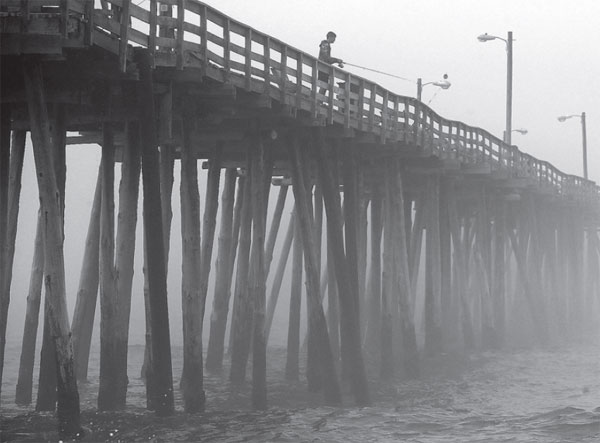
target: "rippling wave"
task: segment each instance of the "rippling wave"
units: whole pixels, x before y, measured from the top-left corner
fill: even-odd
[[[128,411],[116,413],[98,413],[93,409],[97,386],[94,382],[82,388],[83,410],[82,418],[88,430],[90,441],[138,441],[169,442],[173,441],[234,442],[445,442],[600,442],[600,347],[595,344],[544,351],[527,350],[492,353],[469,357],[460,365],[444,365],[455,358],[448,358],[427,362],[424,376],[420,379],[372,383],[374,406],[361,408],[347,406],[340,408],[317,406],[322,398],[318,395],[307,393],[303,384],[289,385],[283,381],[282,372],[269,373],[269,394],[273,408],[263,412],[250,411],[246,388],[232,390],[226,383],[226,377],[207,376],[208,412],[202,415],[190,416],[183,413],[179,402],[177,415],[159,419],[143,409],[145,392],[140,381],[131,381]],[[52,440],[53,417],[5,407],[9,401],[7,382],[3,388],[3,408],[9,418],[3,422],[2,441],[39,441],[39,437]],[[46,419],[49,431],[43,433],[17,427],[19,420],[37,424],[36,428],[43,428]],[[349,396],[344,403],[351,406],[352,400]],[[276,350],[277,355],[284,355],[284,350]]]

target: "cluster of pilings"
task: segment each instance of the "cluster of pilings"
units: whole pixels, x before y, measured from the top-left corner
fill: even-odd
[[[244,383],[251,358],[252,406],[261,410],[268,406],[266,369],[268,337],[281,288],[290,254],[292,271],[285,375],[290,380],[300,379],[302,295],[307,307],[306,388],[323,393],[326,404],[341,404],[341,383],[348,384],[357,405],[370,404],[369,379],[419,376],[422,358],[448,352],[501,348],[514,337],[533,336],[539,345],[560,341],[594,324],[599,289],[597,222],[578,204],[486,175],[446,169],[439,163],[381,145],[365,148],[353,138],[324,126],[303,126],[291,116],[286,120],[262,119],[260,107],[252,110],[244,125],[243,149],[232,149],[222,140],[206,151],[195,145],[208,104],[180,92],[167,91],[157,106],[148,52],[138,51],[139,80],[122,85],[136,111],[122,125],[104,118],[100,124],[102,154],[74,313],[70,322],[65,288],[64,237],[65,151],[68,129],[65,106],[47,103],[42,63],[35,58],[22,63],[28,126],[33,146],[40,198],[40,206],[15,403],[32,403],[33,369],[42,287],[45,293],[37,410],[57,410],[60,432],[69,436],[80,432],[77,381],[87,377],[91,338],[98,293],[100,301],[100,367],[98,410],[124,409],[127,402],[127,358],[139,185],[142,174],[146,327],[145,375],[149,408],[164,416],[174,413],[174,403],[166,277],[171,228],[171,202],[174,162],[180,159],[182,263],[181,284],[184,365],[180,383],[186,412],[205,411],[204,369],[217,373],[228,367],[230,384]],[[3,103],[0,151],[0,238],[2,242],[0,371],[3,365],[26,130],[12,128],[18,108]],[[198,159],[208,160],[204,211],[201,215]],[[121,176],[116,230],[114,176],[116,159],[120,160]],[[290,185],[294,200],[293,215],[287,220],[283,215]],[[267,207],[272,188],[280,189],[275,208]],[[177,133],[178,144],[160,142],[170,138],[160,131]],[[210,321],[209,337],[202,337],[203,321]],[[285,236],[277,236],[282,222],[289,222]],[[271,287],[267,287],[269,271],[276,262]],[[211,288],[214,293],[207,313],[205,304]],[[231,364],[223,365],[227,350]],[[208,284],[213,270],[214,287]]]

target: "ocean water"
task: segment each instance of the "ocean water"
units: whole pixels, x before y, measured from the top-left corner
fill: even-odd
[[[160,419],[145,410],[145,389],[138,376],[143,348],[139,346],[130,349],[130,382],[127,411],[111,413],[95,412],[95,397],[97,390],[96,358],[91,361],[90,382],[80,386],[82,402],[82,424],[89,430],[85,441],[220,442],[564,442],[600,442],[600,345],[588,343],[538,350],[525,349],[460,356],[461,362],[452,356],[425,363],[424,375],[419,379],[372,383],[373,406],[359,408],[352,405],[352,397],[346,392],[343,407],[325,407],[319,394],[307,393],[302,380],[291,385],[283,380],[283,370],[276,364],[284,362],[285,350],[270,350],[269,387],[270,408],[266,411],[250,411],[249,386],[233,389],[227,384],[227,376],[206,376],[207,413],[194,416],[183,413],[180,393],[176,393],[176,415]],[[3,441],[57,441],[53,414],[31,414],[31,408],[14,407],[15,365],[12,359],[6,367],[2,393]],[[180,348],[174,348],[174,377],[177,387],[180,371]],[[31,423],[27,430],[18,425],[22,422]]]

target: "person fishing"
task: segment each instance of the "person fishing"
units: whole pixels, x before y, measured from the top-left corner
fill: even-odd
[[[333,31],[329,31],[326,36],[326,39],[321,41],[319,48],[319,54],[318,59],[330,65],[337,64],[341,67],[343,67],[343,60],[339,58],[331,57],[331,46],[335,41],[337,36]],[[318,71],[318,80],[327,83],[329,82],[329,73]],[[325,96],[326,88],[320,88],[319,93]]]

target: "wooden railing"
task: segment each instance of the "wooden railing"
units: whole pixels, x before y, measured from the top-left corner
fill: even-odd
[[[100,0],[96,0],[96,10],[87,21],[94,25],[93,43],[118,54],[121,69],[125,70],[134,46],[145,47],[153,54],[155,66],[171,66],[177,69],[196,68],[200,78],[206,76],[277,100],[293,109],[308,111],[316,118],[374,134],[380,142],[399,141],[418,146],[438,158],[458,161],[462,165],[487,165],[494,171],[500,171],[509,177],[527,179],[533,185],[569,198],[600,200],[600,189],[594,182],[575,176],[565,174],[550,164],[524,153],[484,130],[441,117],[430,108],[415,98],[397,95],[368,80],[322,62],[314,57],[233,19],[197,0],[147,0],[138,4],[129,0],[106,0],[104,9],[98,8]],[[34,3],[57,4],[64,10],[89,11],[92,0],[8,0],[20,4]],[[329,81],[320,81],[324,73]]]

